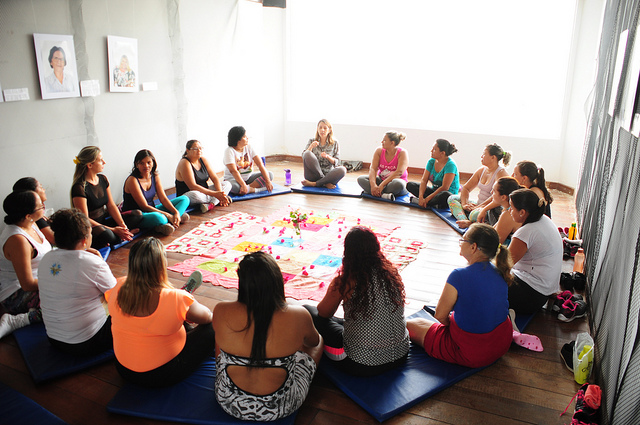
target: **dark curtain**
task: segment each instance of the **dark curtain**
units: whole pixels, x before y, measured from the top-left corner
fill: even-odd
[[[638,272],[640,248],[640,152],[637,139],[624,126],[626,99],[636,99],[638,76],[631,73],[632,55],[640,55],[640,42],[636,43],[639,5],[639,0],[609,0],[606,6],[598,55],[598,67],[576,198],[577,214],[587,260],[586,266],[591,304],[590,323],[596,345],[596,357],[594,374],[591,379],[600,385],[603,391],[602,411],[604,424],[640,424],[640,355],[638,330],[640,307],[640,277]],[[627,29],[628,35],[623,60],[617,60],[621,33]],[[616,61],[621,72],[616,90]],[[613,116],[609,112],[613,98]]]

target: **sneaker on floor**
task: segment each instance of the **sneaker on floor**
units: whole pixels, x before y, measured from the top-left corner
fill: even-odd
[[[189,221],[190,219],[190,215],[186,212],[182,214],[180,219],[181,221],[181,223],[185,223]]]
[[[156,226],[154,230],[157,232],[162,234],[166,236],[171,234],[174,232],[175,228],[171,224],[167,223],[167,224]]]
[[[192,294],[201,286],[202,282],[202,275],[200,271],[194,271],[189,277],[188,281],[187,282],[182,288],[184,290]]]
[[[214,207],[215,206],[211,203],[202,203],[204,204],[200,204],[200,212],[204,214],[205,213],[212,210]]]
[[[552,312],[560,312],[565,301],[569,299],[574,303],[580,300],[583,300],[583,296],[579,294],[574,294],[569,291],[563,291],[562,293],[558,294],[556,299],[552,307]]]
[[[569,299],[562,305],[562,309],[558,316],[558,320],[565,322],[570,322],[575,319],[580,318],[585,316],[587,311],[587,305],[585,301],[580,299],[575,301]]]
[[[395,201],[395,195],[392,193],[383,193],[381,196],[381,198],[386,199],[393,201]]]
[[[572,342],[564,344],[560,351],[560,355],[566,367],[573,373],[573,354],[575,343],[575,341],[570,341]]]

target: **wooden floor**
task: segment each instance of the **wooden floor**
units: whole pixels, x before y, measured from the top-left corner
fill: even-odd
[[[558,356],[563,344],[574,339],[577,333],[589,329],[585,318],[567,324],[557,320],[554,315],[540,311],[526,331],[540,337],[545,349],[543,353],[535,353],[514,345],[506,355],[492,366],[462,381],[390,419],[385,423],[438,424],[507,424],[518,423],[561,424],[570,422],[573,405],[565,416],[559,417],[579,387]],[[231,204],[229,208],[217,208],[204,215],[194,213],[191,220],[172,235],[162,239],[165,243],[188,231],[210,217],[237,211],[264,216],[288,204],[321,211],[335,210],[350,215],[400,222],[403,234],[426,241],[428,245],[419,258],[402,272],[407,291],[407,315],[427,304],[435,305],[450,270],[465,265],[464,259],[459,256],[458,234],[431,212],[365,199],[298,194],[287,194]],[[0,341],[0,380],[32,399],[70,424],[159,424],[163,422],[138,419],[107,413],[105,406],[124,383],[111,362],[72,376],[37,385],[31,379],[14,339],[11,335]],[[357,423],[373,424],[377,421],[318,373],[296,420],[296,424],[329,424],[333,425]],[[572,196],[554,191],[553,217],[558,226],[568,226],[575,216]],[[236,299],[236,291],[204,284],[195,297],[211,309],[220,301]],[[278,161],[267,164],[276,176],[275,183],[284,184],[283,168],[292,168],[294,183],[302,179],[301,163]],[[126,274],[128,250],[126,246],[113,252],[107,261],[116,277]],[[170,271],[170,278],[175,287],[181,286],[186,278]],[[188,256],[180,254],[169,254],[170,265],[182,261]],[[347,174],[347,179],[354,180],[361,172]],[[565,261],[564,268],[570,271],[572,264]],[[415,182],[420,176],[410,176]]]

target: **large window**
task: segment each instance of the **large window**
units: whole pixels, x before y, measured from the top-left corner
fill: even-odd
[[[288,3],[288,119],[292,121],[316,121],[323,116],[335,123],[409,128],[552,139],[560,137],[576,5],[576,0],[539,0],[535,1],[507,0],[388,0],[293,0]]]

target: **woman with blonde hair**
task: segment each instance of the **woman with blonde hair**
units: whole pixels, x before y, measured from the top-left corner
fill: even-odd
[[[211,325],[212,317],[211,310],[196,301],[191,293],[201,284],[202,276],[199,272],[194,272],[182,290],[176,289],[168,282],[166,256],[163,244],[157,238],[146,238],[132,246],[130,251],[128,265],[128,276],[124,279],[119,279],[116,287],[105,294],[112,319],[113,344],[116,357],[116,368],[124,379],[142,386],[153,387],[173,385],[191,374],[208,357],[212,354],[215,347],[215,336]],[[185,330],[185,321],[199,324],[196,328],[190,331]]]
[[[333,128],[327,119],[321,119],[318,123],[315,137],[309,140],[302,154],[304,173],[305,179],[301,182],[305,186],[325,187],[329,189],[335,188],[337,183],[345,176],[347,171],[345,167],[340,165],[340,149],[338,141],[333,138]]]
[[[82,149],[73,161],[76,165],[71,191],[72,206],[85,214],[90,220],[92,227],[92,247],[97,249],[109,245],[115,245],[124,240],[129,241],[134,236],[130,229],[136,229],[142,218],[142,212],[136,209],[122,215],[113,199],[107,178],[102,172],[106,163],[99,148],[95,146],[87,146]]]

